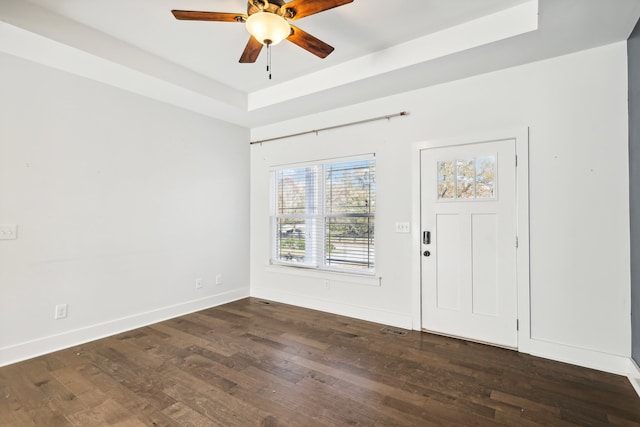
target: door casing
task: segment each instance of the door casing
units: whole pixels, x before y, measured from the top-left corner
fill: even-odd
[[[516,273],[518,300],[518,351],[529,352],[531,342],[530,323],[529,228],[529,128],[519,128],[492,132],[471,134],[452,138],[421,141],[414,143],[412,153],[412,255],[412,330],[422,330],[422,313],[421,302],[422,298],[421,271],[422,248],[421,241],[421,197],[420,186],[421,178],[420,155],[422,149],[436,148],[508,139],[515,139],[517,161],[516,176],[516,215],[518,246],[516,257]]]

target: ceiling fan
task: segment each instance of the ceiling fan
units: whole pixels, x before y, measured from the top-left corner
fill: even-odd
[[[177,10],[171,10],[174,17],[179,20],[230,22],[245,23],[251,36],[240,58],[239,63],[255,63],[264,45],[268,47],[276,44],[285,39],[321,58],[327,57],[335,48],[313,36],[288,23],[298,19],[353,2],[353,0],[294,0],[287,2],[283,0],[248,0],[247,14]]]

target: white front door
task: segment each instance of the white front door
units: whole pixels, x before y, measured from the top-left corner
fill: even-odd
[[[421,194],[422,260],[421,264],[422,298],[422,326],[425,330],[513,348],[517,348],[516,215],[516,170],[515,139],[495,141],[421,150]]]

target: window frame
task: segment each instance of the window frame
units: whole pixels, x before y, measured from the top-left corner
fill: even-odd
[[[364,276],[375,276],[376,272],[375,229],[375,203],[373,204],[372,211],[365,214],[357,213],[327,213],[326,198],[326,179],[325,172],[328,165],[362,161],[371,161],[375,173],[368,181],[373,198],[367,200],[375,200],[377,189],[375,171],[376,163],[375,153],[362,155],[327,159],[315,161],[275,166],[270,169],[269,225],[270,235],[269,264],[274,265],[326,272],[343,273]],[[341,218],[353,218],[355,217],[368,217],[371,225],[367,234],[367,254],[366,258],[372,266],[368,268],[353,268],[336,266],[327,263],[327,220]],[[278,172],[283,170],[302,169],[303,168],[315,168],[316,172],[315,185],[315,213],[293,214],[278,214]],[[301,219],[307,221],[315,221],[313,237],[305,231],[305,250],[308,242],[312,242],[311,249],[312,259],[303,262],[278,259],[279,232],[278,221],[285,218],[294,219]]]

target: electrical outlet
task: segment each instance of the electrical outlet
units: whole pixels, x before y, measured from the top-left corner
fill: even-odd
[[[66,318],[68,314],[68,305],[66,304],[57,304],[55,308],[55,318],[56,320]]]
[[[221,274],[217,274],[215,280],[216,285],[222,285],[223,283],[223,275]]]
[[[201,289],[203,286],[203,279],[201,278],[197,278],[195,284],[196,289]]]
[[[395,227],[395,232],[398,233],[409,233],[410,231],[410,223],[406,222],[396,222]]]

